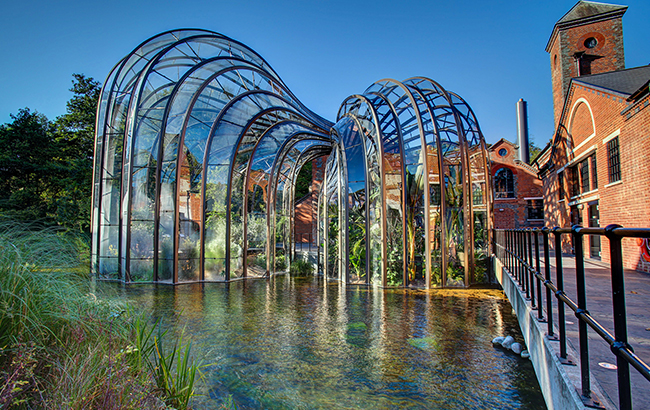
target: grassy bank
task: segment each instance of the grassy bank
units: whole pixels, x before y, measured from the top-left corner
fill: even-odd
[[[82,409],[95,408],[110,409],[127,408],[140,409],[186,408],[193,393],[193,386],[198,374],[198,368],[190,358],[190,346],[181,340],[171,341],[144,318],[135,314],[126,306],[97,299],[90,291],[87,241],[77,235],[25,224],[3,223],[0,227],[0,408],[63,408]]]

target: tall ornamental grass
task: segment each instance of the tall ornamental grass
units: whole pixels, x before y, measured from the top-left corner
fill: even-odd
[[[175,368],[174,372],[164,371],[166,379],[160,377],[158,368],[159,360],[155,352],[162,350],[164,332],[160,337],[139,340],[138,334],[152,334],[154,327],[145,319],[119,303],[98,299],[90,290],[87,241],[83,237],[54,229],[30,225],[2,222],[0,226],[0,408],[114,409],[129,408],[138,409],[186,408],[194,392],[195,376],[200,368],[190,358],[189,344],[167,342],[174,355],[168,357],[182,362],[166,363],[167,369]],[[193,375],[178,382],[176,374]],[[170,397],[170,379],[177,386]]]

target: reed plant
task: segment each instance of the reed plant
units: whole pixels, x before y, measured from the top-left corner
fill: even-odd
[[[158,320],[152,327],[143,315],[138,315],[133,322],[134,345],[128,347],[127,352],[130,358],[132,366],[140,371],[147,369],[153,377],[157,387],[162,393],[166,403],[178,409],[183,409],[187,408],[191,399],[195,394],[195,383],[203,376],[200,369],[205,366],[197,363],[191,356],[191,341],[184,342],[184,329],[177,338],[170,341],[167,335],[168,329],[164,330]]]
[[[180,409],[187,408],[194,391],[198,366],[191,361],[189,344],[183,344],[182,339],[170,345],[175,357],[181,358],[167,377],[174,381],[176,390],[165,389],[167,382],[155,376],[156,367],[146,364],[155,359],[155,351],[162,344],[163,332],[156,338],[150,337],[156,327],[115,298],[99,299],[92,293],[89,272],[87,239],[82,236],[33,224],[0,222],[0,408],[50,408],[83,409],[92,408],[113,409],[132,408],[165,409],[171,404]],[[141,350],[134,348],[134,342]]]

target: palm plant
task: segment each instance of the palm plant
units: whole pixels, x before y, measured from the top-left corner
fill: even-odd
[[[408,276],[410,281],[415,280],[416,270],[416,257],[421,249],[418,249],[418,240],[423,235],[422,227],[417,224],[418,205],[420,204],[423,190],[424,176],[424,172],[420,166],[414,175],[407,171],[405,176],[406,184],[405,188],[406,194],[406,217],[408,262]]]
[[[357,193],[351,194],[354,198],[353,203],[355,204],[349,208],[349,230],[350,252],[349,261],[354,274],[360,278],[365,276],[366,272],[366,230],[365,223],[366,219],[365,212],[365,200]]]

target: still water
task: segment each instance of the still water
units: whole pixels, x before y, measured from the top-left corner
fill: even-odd
[[[192,338],[194,355],[205,364],[205,385],[198,386],[202,396],[195,399],[192,407],[202,409],[219,408],[229,394],[240,409],[546,409],[530,362],[490,344],[493,337],[508,334],[523,342],[516,319],[502,292],[495,290],[376,290],[324,281],[320,278],[299,278],[279,276],[268,280],[239,281],[228,284],[200,284],[177,286],[138,285],[121,288],[122,295],[135,306],[147,310],[177,334],[183,329]]]

